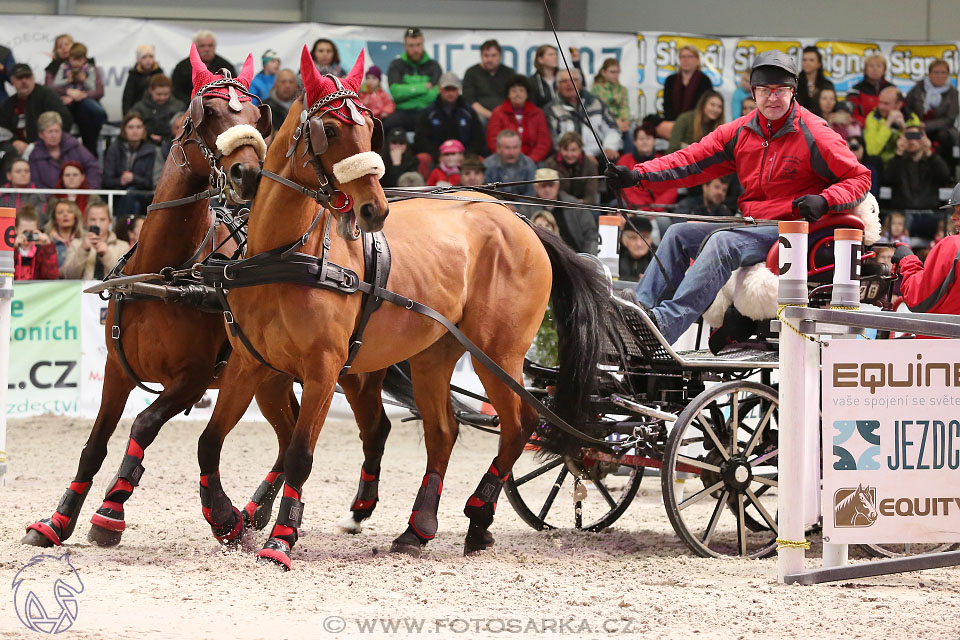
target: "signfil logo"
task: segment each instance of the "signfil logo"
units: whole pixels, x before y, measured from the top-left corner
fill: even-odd
[[[45,555],[34,556],[17,573],[12,582],[13,599],[18,618],[28,628],[36,632],[48,634],[58,634],[70,628],[76,620],[78,612],[78,604],[77,595],[84,591],[84,586],[76,570],[70,562],[68,552],[61,556]]]
[[[837,490],[834,495],[834,527],[868,527],[874,524],[878,518],[877,509],[876,488],[859,486],[855,488],[842,488]]]

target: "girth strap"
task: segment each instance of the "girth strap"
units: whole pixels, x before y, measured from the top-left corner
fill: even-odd
[[[363,293],[362,313],[358,324],[350,340],[347,360],[341,370],[339,376],[347,375],[356,356],[362,344],[362,336],[368,322],[373,313],[381,306],[382,302],[379,292],[386,286],[391,265],[391,255],[386,238],[382,232],[363,234],[365,268],[365,283],[371,285],[372,293]]]
[[[114,301],[114,305],[113,324],[111,328],[111,337],[118,360],[124,372],[135,385],[142,390],[152,394],[158,395],[163,391],[152,389],[144,384],[132,369],[125,355],[121,338],[121,328],[122,306],[124,296],[120,292],[113,295]]]

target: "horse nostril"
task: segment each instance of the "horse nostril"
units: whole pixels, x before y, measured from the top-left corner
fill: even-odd
[[[376,206],[370,203],[366,203],[361,206],[360,211],[362,217],[369,220],[374,218],[379,214],[378,210]]]
[[[229,170],[229,176],[235,187],[240,187],[243,183],[243,178],[244,168],[242,163],[237,162],[232,165]]]

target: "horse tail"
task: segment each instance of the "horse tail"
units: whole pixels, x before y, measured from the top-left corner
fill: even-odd
[[[596,267],[579,256],[566,245],[560,237],[541,227],[531,225],[548,254],[553,274],[551,296],[558,337],[558,376],[554,409],[557,414],[573,426],[581,429],[588,418],[590,397],[597,391],[598,374],[597,367],[604,353],[604,336],[619,336],[614,325],[619,319],[618,314],[611,313],[609,286]]]

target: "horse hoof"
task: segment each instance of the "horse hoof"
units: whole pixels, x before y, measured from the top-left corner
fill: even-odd
[[[290,547],[285,541],[277,538],[270,538],[264,545],[264,547],[256,553],[258,562],[262,564],[271,564],[279,567],[284,571],[290,571],[292,567],[292,563],[289,554]]]
[[[30,529],[21,540],[21,544],[29,545],[33,546],[46,548],[54,546],[54,542],[46,536],[34,529]]]
[[[401,553],[415,558],[419,558],[422,556],[423,546],[418,543],[414,544],[397,540],[392,543],[390,550],[391,553]]]
[[[464,556],[471,555],[488,549],[494,546],[495,539],[489,531],[485,531],[482,536],[481,539],[477,540],[469,536],[465,539],[464,548]]]
[[[99,547],[112,547],[118,545],[122,536],[122,531],[114,531],[95,525],[91,525],[89,532],[87,537],[88,541]]]
[[[348,534],[355,535],[361,533],[362,529],[362,522],[356,521],[351,513],[342,519],[337,525],[338,529],[343,532]]]
[[[242,514],[247,512],[241,512],[234,506],[234,520],[232,524],[226,525],[210,525],[214,536],[224,546],[231,547],[239,545],[245,529],[245,519]]]

